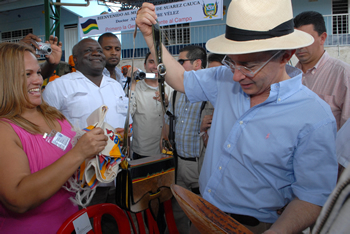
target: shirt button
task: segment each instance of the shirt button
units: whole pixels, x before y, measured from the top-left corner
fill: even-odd
[[[230,148],[232,146],[229,144],[228,143],[227,148]]]
[[[183,119],[181,122],[184,123]]]
[[[279,103],[281,100],[279,97],[278,99]]]
[[[242,125],[243,123],[243,121],[238,122]]]
[[[187,111],[187,108],[184,110]]]
[[[220,166],[219,169],[220,170],[223,168]]]
[[[208,189],[208,192],[211,193],[211,189]]]

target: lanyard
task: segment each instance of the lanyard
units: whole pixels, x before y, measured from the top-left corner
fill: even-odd
[[[157,23],[152,25],[152,30],[154,46],[157,61],[158,65],[157,67],[159,83],[159,90],[163,109],[163,113],[166,113],[165,94],[164,84],[166,72],[166,68],[162,60],[162,52],[161,33],[159,24],[157,19]]]

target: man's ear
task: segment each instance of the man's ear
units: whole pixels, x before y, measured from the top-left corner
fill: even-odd
[[[194,70],[198,70],[202,68],[202,60],[200,59],[196,59],[193,63]]]
[[[327,37],[327,33],[325,32],[323,32],[320,36],[321,41],[320,42],[321,45],[324,45],[325,41]]]
[[[76,66],[77,62],[77,58],[73,56],[73,60]]]
[[[282,56],[281,59],[281,63],[283,63],[287,64],[296,51],[296,49],[292,50],[286,50]]]

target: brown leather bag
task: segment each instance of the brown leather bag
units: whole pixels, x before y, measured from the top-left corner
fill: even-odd
[[[175,183],[175,164],[173,156],[161,154],[160,155],[152,156],[129,161],[127,167],[118,173],[116,181],[116,201],[117,205],[126,210],[136,213],[150,208],[154,211],[158,209],[158,205],[163,202],[170,199],[172,197],[172,193],[170,189],[171,184]]]

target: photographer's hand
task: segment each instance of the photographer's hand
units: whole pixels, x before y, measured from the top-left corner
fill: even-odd
[[[53,52],[49,55],[47,55],[45,56],[48,63],[55,66],[58,65],[61,59],[62,55],[62,42],[58,42],[58,38],[52,35],[50,35],[49,41],[45,43],[49,43],[51,47],[52,51]]]
[[[62,56],[62,42],[58,42],[58,38],[53,36],[54,35],[50,35],[49,41],[45,42],[50,44],[52,51],[53,52],[49,55],[46,55],[46,61],[42,67],[42,75],[44,79],[50,77],[53,73],[60,61]]]
[[[156,91],[155,94],[156,95],[152,98],[154,99],[160,102],[161,102],[161,99],[159,91]],[[168,104],[169,103],[167,94],[165,94],[164,98],[165,100],[165,104],[167,108]]]
[[[128,70],[127,77],[131,77],[131,80],[132,84],[131,82],[130,90],[134,91],[136,86],[136,81],[137,80],[133,79],[133,75],[131,75],[135,73],[134,72],[138,71],[139,69],[135,67],[134,68],[133,72],[132,73],[132,69],[131,66]]]
[[[32,46],[36,49],[39,49],[39,46],[35,43],[37,42],[41,42],[42,40],[37,36],[33,34],[29,33],[30,34],[27,34],[24,38],[19,41],[20,44],[26,44]]]

